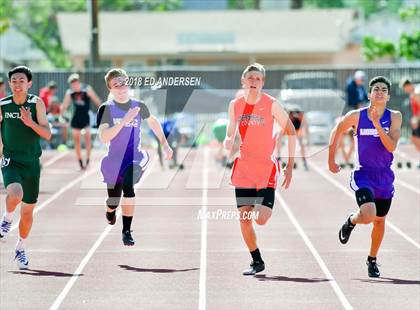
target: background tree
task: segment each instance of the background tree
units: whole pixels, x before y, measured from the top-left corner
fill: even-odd
[[[366,61],[372,61],[378,58],[389,56],[393,58],[402,58],[411,61],[420,60],[420,31],[419,27],[420,13],[420,7],[416,6],[410,8],[402,9],[399,14],[401,20],[411,24],[412,29],[411,33],[403,32],[398,41],[395,43],[388,40],[383,40],[370,36],[366,36],[363,38],[362,53]]]
[[[57,20],[57,14],[60,12],[77,12],[86,11],[86,0],[50,0],[28,1],[0,0],[0,34],[5,31],[12,25],[29,37],[36,47],[43,51],[49,60],[58,68],[69,68],[71,63],[67,54],[62,45]],[[125,11],[136,10],[159,11],[176,10],[181,7],[181,0],[99,0],[99,7],[100,11]]]
[[[231,9],[248,10],[252,9],[259,10],[260,8],[260,0],[228,0],[228,8]]]
[[[7,14],[13,11],[12,6],[12,0],[0,0],[0,35],[6,31],[10,27],[11,21],[11,16]]]
[[[397,14],[399,9],[403,4],[404,0],[383,0],[379,1],[369,0],[301,0],[305,9],[310,7],[315,8],[352,8],[361,11],[365,18],[369,18],[371,15],[380,11],[386,11],[392,13]]]

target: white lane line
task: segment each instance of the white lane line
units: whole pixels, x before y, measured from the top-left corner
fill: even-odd
[[[204,163],[202,183],[203,184],[201,213],[203,216],[201,219],[201,240],[200,263],[200,267],[199,290],[199,299],[198,310],[206,310],[206,279],[207,257],[207,217],[208,191],[208,171],[209,151],[208,147],[204,147]]]
[[[45,168],[51,165],[68,154],[70,152],[66,150],[67,151],[61,152],[53,157],[44,164],[43,163],[42,167]]]
[[[98,167],[96,167],[87,172],[86,172],[82,175],[72,181],[62,188],[61,189],[38,206],[36,206],[33,212],[33,214],[35,214],[42,210],[45,207],[55,200],[60,196],[79,182],[88,177],[92,174],[98,171]],[[19,225],[19,221],[17,221],[17,223],[12,226],[11,231],[15,230]]]
[[[144,174],[141,179],[138,183],[134,185],[134,188],[135,190],[140,189],[143,184],[144,181],[149,174],[155,169],[155,166],[158,161],[159,157],[155,156],[153,157],[155,158],[151,159],[149,157],[149,162],[146,166]]]
[[[401,180],[395,180],[396,183],[416,193],[420,195],[420,190],[417,188]]]
[[[66,152],[62,152],[54,156],[44,164],[41,163],[43,169],[44,168],[48,168],[46,167],[50,166],[58,160],[62,158],[68,154],[68,151],[64,151]],[[3,174],[0,173],[0,183],[3,183]]]
[[[50,309],[53,310],[59,309],[61,304],[75,283],[78,279],[83,270],[102,242],[112,229],[115,226],[107,225],[107,226],[83,259],[72,276],[54,302]],[[147,169],[139,183],[140,184],[145,180],[150,173],[152,169]],[[121,214],[120,208],[117,212],[117,220]]]
[[[276,197],[279,201],[283,209],[298,232],[316,260],[321,269],[328,280],[329,283],[332,287],[335,293],[339,299],[345,310],[349,310],[353,309],[353,308],[345,296],[343,292],[334,278],[316,249],[294,216],[287,204],[284,200],[276,189]]]
[[[66,285],[54,302],[50,309],[53,310],[59,309],[62,302],[74,284],[82,273],[84,268],[88,263],[92,256],[93,256],[97,249],[114,226],[108,225],[105,229],[84,258],[83,259],[71,278]],[[117,220],[121,214],[121,210],[118,210],[117,215]]]
[[[415,159],[416,158],[411,157],[404,152],[403,152],[399,150],[397,150],[396,152],[395,150],[395,155],[399,156],[404,159],[407,160],[415,162],[419,160],[419,158]]]
[[[309,166],[311,167],[327,180],[341,190],[348,196],[353,199],[354,199],[354,194],[348,189],[329,175],[324,171],[320,168],[318,167],[314,164],[308,161]],[[398,234],[408,241],[409,243],[413,244],[416,248],[420,249],[420,244],[406,234],[402,231],[390,221],[388,219],[384,222]]]
[[[41,167],[46,168],[51,165],[55,162],[62,158],[69,153],[67,152],[69,151],[64,151],[66,152],[62,152],[54,156],[44,164],[41,165],[43,166]],[[0,182],[3,183],[3,177],[1,173],[0,176]]]

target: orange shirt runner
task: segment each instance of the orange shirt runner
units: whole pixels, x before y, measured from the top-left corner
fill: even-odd
[[[275,100],[275,98],[263,92],[259,100],[256,104],[247,104],[243,95],[234,100],[234,117],[238,124],[239,133],[241,138],[240,152],[240,156],[236,158],[232,169],[231,184],[236,187],[245,188],[253,188],[260,189],[269,187],[276,188],[280,168],[278,163],[272,155],[275,147],[275,136],[273,131],[274,125],[274,119],[272,115],[272,105]]]

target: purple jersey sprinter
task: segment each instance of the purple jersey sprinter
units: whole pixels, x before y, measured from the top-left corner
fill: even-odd
[[[143,102],[130,97],[130,91],[126,82],[128,77],[127,73],[123,69],[113,68],[105,76],[105,82],[113,98],[100,105],[97,116],[98,131],[100,140],[108,146],[108,151],[101,162],[101,169],[103,180],[107,185],[108,197],[106,201],[106,219],[110,225],[114,225],[116,221],[116,210],[121,202],[123,227],[122,232],[122,243],[127,246],[133,246],[135,242],[131,234],[131,227],[134,211],[135,190],[134,185],[138,183],[149,161],[149,154],[141,148],[141,124],[144,119],[162,144],[166,159],[171,159],[173,153],[168,143],[158,120],[149,111],[147,107]]]
[[[369,83],[369,96],[370,103],[368,107],[348,112],[333,130],[330,139],[328,165],[331,172],[336,173],[340,171],[340,167],[335,163],[335,156],[337,145],[341,135],[352,128],[355,133],[355,167],[351,174],[350,186],[355,192],[356,199],[359,209],[347,217],[339,232],[339,241],[343,244],[347,243],[356,224],[368,224],[373,223],[370,252],[367,259],[368,277],[379,277],[380,275],[376,259],[384,234],[385,220],[390,208],[394,191],[394,174],[391,168],[393,157],[393,153],[397,147],[401,132],[402,116],[400,112],[391,110],[386,107],[389,100],[391,83],[387,78],[379,76],[373,78]]]

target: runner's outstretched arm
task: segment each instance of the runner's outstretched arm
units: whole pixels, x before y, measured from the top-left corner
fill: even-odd
[[[100,125],[98,129],[98,131],[99,137],[101,142],[105,144],[109,143],[111,140],[115,138],[124,126],[131,122],[137,115],[140,110],[139,106],[134,108],[130,108],[120,122],[109,128],[109,124],[105,123]]]
[[[272,105],[272,114],[274,118],[283,130],[284,134],[288,136],[288,162],[286,167],[284,171],[285,178],[282,185],[286,190],[288,188],[291,182],[295,154],[296,142],[296,131],[288,115],[281,105],[275,100]]]
[[[165,158],[168,160],[172,158],[173,152],[173,151],[169,145],[162,128],[159,122],[155,116],[151,115],[145,120],[147,121],[149,126],[158,139],[163,148],[163,150],[165,153]]]
[[[90,85],[87,89],[87,93],[88,95],[97,107],[99,107],[101,105],[101,101],[100,99],[96,93]]]
[[[347,113],[341,121],[339,121],[332,131],[330,136],[329,145],[329,153],[328,160],[329,170],[334,173],[340,172],[340,167],[336,164],[335,160],[335,156],[338,142],[344,133],[348,131],[352,127],[356,129],[359,118],[360,111],[355,110]]]
[[[229,105],[229,122],[227,126],[226,135],[225,139],[223,143],[224,146],[229,152],[232,148],[235,140],[237,125],[237,121],[235,120],[234,113],[234,101],[231,101]]]
[[[22,122],[27,126],[31,128],[34,132],[44,139],[50,140],[52,135],[46,114],[46,110],[44,102],[39,98],[36,103],[36,111],[37,123],[32,119],[32,115],[30,110],[23,107],[20,108],[21,118]]]
[[[401,112],[397,111],[392,111],[391,118],[391,127],[388,135],[382,126],[381,127],[379,116],[377,113],[375,108],[372,108],[372,113],[371,115],[373,124],[377,130],[380,139],[385,148],[390,152],[394,152],[398,144],[399,139],[401,134],[401,130],[402,118]]]

